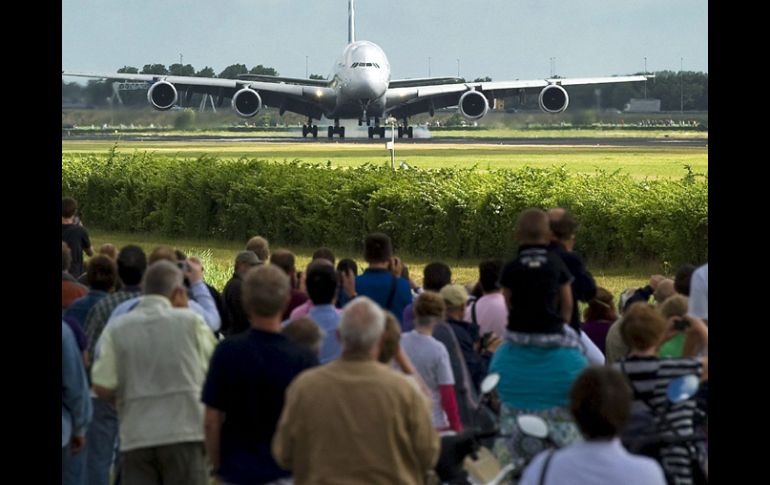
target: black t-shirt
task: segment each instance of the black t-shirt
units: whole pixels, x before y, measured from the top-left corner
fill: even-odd
[[[71,251],[71,256],[72,260],[69,270],[70,274],[77,278],[83,273],[83,250],[92,247],[88,233],[85,228],[78,224],[62,224],[62,241],[68,244]]]
[[[562,331],[564,322],[559,309],[559,292],[561,286],[571,282],[572,276],[560,258],[547,250],[546,245],[522,245],[516,258],[505,266],[501,272],[500,285],[511,291],[511,306],[508,319],[508,330],[519,332],[540,333],[556,333]]]
[[[210,361],[208,374],[202,393],[202,402],[227,414],[220,435],[220,475],[225,481],[239,484],[268,482],[289,476],[289,472],[278,467],[271,454],[271,443],[284,403],[285,390],[298,373],[306,369],[318,365],[318,358],[280,334],[251,329],[243,333],[231,337],[219,343]]]

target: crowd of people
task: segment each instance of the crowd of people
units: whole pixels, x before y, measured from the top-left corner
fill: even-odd
[[[707,470],[707,448],[674,441],[661,447],[655,459],[640,455],[634,445],[646,426],[666,420],[676,436],[693,436],[700,426],[698,409],[707,409],[708,370],[708,265],[682,267],[673,279],[654,274],[646,287],[626,290],[616,297],[597,284],[574,248],[579,224],[566,209],[527,209],[519,215],[515,229],[517,255],[480,261],[478,282],[468,287],[453,283],[451,268],[441,261],[425,265],[421,288],[409,276],[386,234],[372,233],[364,239],[363,271],[353,259],[338,260],[329,248],[319,248],[306,268],[296,268],[295,255],[286,249],[271,250],[266,238],[253,236],[233,258],[233,275],[221,292],[206,282],[201,260],[162,245],[147,254],[138,245],[104,245],[94,252],[87,230],[77,217],[77,201],[66,197],[62,202],[62,484],[70,484],[236,484],[427,484],[441,452],[441,436],[480,426],[481,381],[490,373],[498,373],[496,421],[500,432],[491,448],[500,463],[527,465],[520,483],[628,484],[697,484],[697,470]],[[677,376],[695,375],[702,382],[696,397],[672,404],[667,398],[667,387]],[[537,415],[548,423],[549,440],[533,441],[518,425],[521,415]]]

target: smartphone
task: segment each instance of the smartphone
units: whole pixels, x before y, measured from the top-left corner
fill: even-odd
[[[687,320],[683,318],[679,318],[679,319],[674,320],[673,327],[674,329],[679,331],[683,331],[690,327],[690,322]]]

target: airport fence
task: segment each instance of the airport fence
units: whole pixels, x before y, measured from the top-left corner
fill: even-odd
[[[113,153],[106,155],[62,155],[62,192],[78,199],[83,219],[91,226],[109,230],[244,241],[256,234],[269,238],[272,245],[289,244],[361,249],[365,234],[376,231],[389,233],[397,250],[428,257],[508,257],[514,253],[513,228],[518,214],[527,207],[568,207],[580,223],[578,248],[587,259],[598,262],[633,262],[654,260],[675,265],[686,262],[699,263],[708,259],[708,176],[686,171],[680,180],[635,180],[624,173],[571,174],[564,168],[478,171],[474,169],[403,169],[392,172],[388,166],[367,165],[343,169],[298,161],[278,163],[255,159],[225,160],[206,156],[195,159],[177,158],[143,152]]]

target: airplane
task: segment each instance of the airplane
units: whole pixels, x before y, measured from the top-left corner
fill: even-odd
[[[118,73],[106,75],[62,71],[62,75],[125,81],[146,82],[149,86],[146,98],[155,110],[168,110],[175,107],[183,94],[188,105],[195,93],[213,95],[220,107],[226,98],[230,98],[232,108],[240,117],[251,118],[265,107],[277,108],[282,116],[287,111],[308,116],[302,130],[303,137],[318,138],[318,126],[312,123],[324,116],[335,123],[327,129],[328,138],[345,138],[345,127],[338,122],[342,119],[358,120],[359,125],[367,124],[369,138],[385,136],[385,127],[380,124],[383,119],[391,116],[403,122],[397,127],[398,138],[413,138],[413,127],[409,125],[409,117],[423,113],[433,116],[436,109],[456,107],[467,120],[477,120],[485,116],[496,99],[522,94],[539,89],[538,102],[542,111],[549,113],[561,113],[568,107],[569,99],[565,86],[646,81],[655,75],[644,75],[586,78],[557,78],[487,82],[466,82],[461,78],[441,77],[392,80],[390,64],[384,51],[375,43],[355,38],[355,0],[348,0],[348,44],[334,65],[331,80],[302,79],[262,75],[242,75],[235,79]]]

